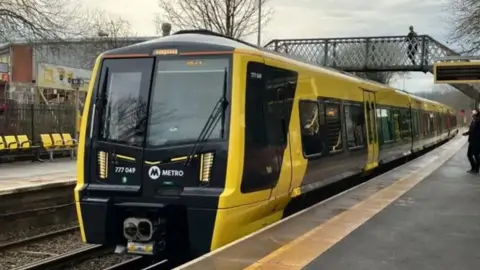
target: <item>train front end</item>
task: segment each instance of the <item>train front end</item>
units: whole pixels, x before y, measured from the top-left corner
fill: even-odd
[[[225,186],[230,119],[233,50],[224,46],[185,41],[180,37],[171,36],[160,42],[148,42],[108,52],[98,58],[92,76],[81,128],[78,158],[78,177],[75,192],[77,210],[83,242],[116,246],[118,251],[139,254],[154,255],[163,254],[169,258],[198,256],[210,250],[219,198]]]

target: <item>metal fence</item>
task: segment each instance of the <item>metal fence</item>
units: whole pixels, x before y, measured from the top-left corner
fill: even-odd
[[[75,107],[71,105],[55,105],[33,104],[20,104],[11,100],[6,102],[6,109],[4,112],[0,112],[0,135],[28,135],[31,140],[39,140],[40,134],[47,133],[70,133],[73,137],[76,131]]]

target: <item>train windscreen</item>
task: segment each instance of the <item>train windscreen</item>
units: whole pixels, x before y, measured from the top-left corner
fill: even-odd
[[[104,141],[114,142],[139,147],[143,145],[145,124],[147,109],[148,92],[153,65],[153,59],[106,59],[103,64],[104,68],[103,75],[101,81],[101,93],[99,97],[101,110],[100,133],[100,139]]]
[[[147,133],[147,145],[153,147],[196,141],[202,131],[218,101],[223,96],[229,71],[229,58],[212,58],[184,59],[158,60],[151,91],[150,106]],[[222,122],[218,122],[211,130],[209,140],[221,139]]]

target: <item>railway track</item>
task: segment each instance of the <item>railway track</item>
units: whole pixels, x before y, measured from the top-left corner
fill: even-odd
[[[78,225],[76,218],[74,204],[67,203],[67,204],[54,205],[29,209],[25,209],[18,211],[11,211],[7,213],[0,213],[0,249],[9,244],[16,241],[20,238],[23,239],[32,238],[36,236],[43,235],[47,232],[57,231],[73,227]]]
[[[55,257],[61,256],[71,250],[75,250],[86,246],[81,240],[78,231],[79,229],[77,225],[72,227],[66,228],[30,237],[1,244],[0,247],[0,269],[14,269],[29,264]]]
[[[0,252],[4,252],[6,250],[15,248],[26,245],[31,244],[35,242],[62,235],[78,231],[79,230],[79,226],[72,226],[74,227],[70,227],[63,229],[55,231],[37,235],[30,237],[18,240],[5,243],[0,243]]]
[[[76,269],[77,265],[93,259],[102,259],[102,258],[113,254],[113,249],[99,245],[93,245],[74,250],[57,256],[52,257],[13,269],[11,270],[42,270],[46,269],[50,270],[65,269]],[[132,258],[102,269],[103,270],[170,270],[167,259],[159,262],[153,263],[147,258],[137,256]],[[81,266],[80,269],[84,269]]]
[[[171,268],[170,267],[167,260],[163,260],[159,262],[153,263],[149,261],[139,256],[119,263],[103,269],[104,270],[159,270],[168,270]]]
[[[113,252],[112,248],[106,248],[100,245],[93,245],[74,250],[57,256],[55,256],[13,269],[12,270],[41,270],[49,269],[47,270],[62,269],[63,266],[75,264],[93,257],[103,256],[104,254]]]
[[[68,203],[66,204],[56,205],[37,208],[29,209],[22,210],[14,212],[9,212],[1,214],[0,215],[0,220],[7,220],[11,221],[17,219],[29,217],[44,213],[50,213],[68,208],[73,210],[74,204],[72,203]]]

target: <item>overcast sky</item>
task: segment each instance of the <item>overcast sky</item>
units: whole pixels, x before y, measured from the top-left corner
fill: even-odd
[[[407,34],[409,25],[414,25],[417,34],[427,34],[444,43],[446,42],[448,30],[448,15],[445,11],[448,0],[312,0],[270,0],[269,5],[274,8],[274,15],[269,25],[264,29],[263,36],[264,43],[274,38],[316,38],[382,35],[402,35]],[[86,6],[94,8],[100,8],[129,20],[138,34],[149,36],[155,34],[155,26],[153,22],[154,14],[160,11],[157,4],[157,0],[138,0],[132,4],[131,0],[83,0]],[[421,73],[410,73],[409,78],[405,84],[408,91],[426,90],[431,88],[433,81],[432,76]],[[392,85],[399,88],[403,88],[403,80],[399,79]],[[255,36],[248,39],[248,41],[257,42]]]

